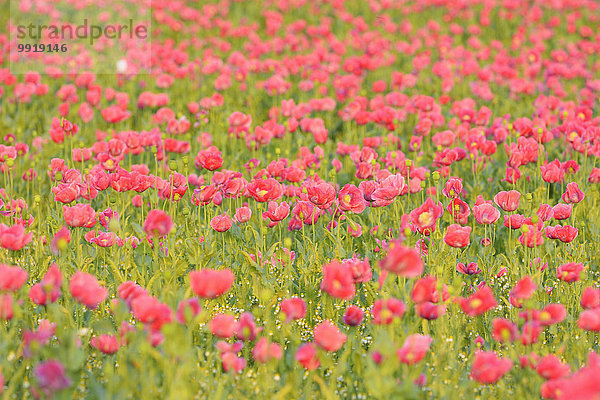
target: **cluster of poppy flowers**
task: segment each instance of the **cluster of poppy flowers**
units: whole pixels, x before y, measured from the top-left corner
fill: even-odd
[[[83,54],[64,65],[47,53],[38,55],[46,73],[13,74],[0,59],[0,109],[8,127],[0,142],[0,323],[5,326],[9,356],[0,361],[0,393],[29,392],[38,399],[74,390],[96,372],[73,361],[77,351],[120,374],[119,366],[163,360],[158,382],[172,376],[164,365],[189,363],[193,392],[211,391],[212,377],[232,383],[226,390],[233,398],[264,384],[258,376],[266,371],[277,377],[264,391],[289,391],[286,381],[314,385],[316,391],[365,396],[408,397],[400,382],[416,386],[423,396],[444,397],[481,391],[481,395],[531,394],[524,375],[546,399],[585,399],[600,395],[595,377],[600,369],[596,333],[600,331],[600,293],[595,277],[600,166],[600,117],[594,115],[600,93],[597,26],[599,4],[584,0],[545,3],[510,1],[333,1],[281,0],[264,2],[264,8],[234,0],[222,2],[152,1],[155,36],[149,65],[139,66],[135,45],[124,50],[123,58],[141,71],[104,76],[88,71],[93,59]],[[27,5],[21,9],[59,16],[52,4]],[[15,41],[0,34],[0,50],[12,47]],[[235,392],[240,378],[257,381]],[[110,388],[103,371],[94,381]],[[26,374],[31,386],[16,383]],[[123,377],[116,386],[136,380]]]

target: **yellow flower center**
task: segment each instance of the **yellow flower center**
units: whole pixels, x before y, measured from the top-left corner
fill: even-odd
[[[418,218],[418,222],[422,225],[430,225],[432,222],[433,218],[433,214],[430,212],[425,212],[421,214],[420,214]]]
[[[386,320],[392,317],[393,315],[393,314],[390,310],[386,308],[381,311],[381,315],[382,319]]]
[[[478,299],[474,299],[470,301],[470,305],[472,308],[476,308],[480,306],[482,304],[482,300]]]

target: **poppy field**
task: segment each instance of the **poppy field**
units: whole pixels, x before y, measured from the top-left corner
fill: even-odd
[[[70,9],[108,21],[127,21],[133,14],[108,0],[0,1],[0,33],[0,399],[388,399],[600,399],[600,163],[600,32],[600,2],[589,0],[123,0],[148,18],[149,35],[113,37],[106,28],[91,52],[66,43],[59,58],[61,40],[47,36],[36,39],[46,50],[28,53],[14,19],[48,15],[59,22]],[[102,53],[109,62],[96,69]]]

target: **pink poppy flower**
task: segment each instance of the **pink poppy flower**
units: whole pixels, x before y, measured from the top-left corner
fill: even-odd
[[[82,227],[91,228],[96,224],[97,220],[97,214],[95,210],[88,204],[77,204],[72,207],[63,206],[63,212],[65,220],[68,225],[72,227]]]
[[[424,269],[424,264],[418,252],[413,248],[409,248],[404,246],[398,242],[394,242],[390,244],[390,249],[385,257],[380,260],[379,264],[381,268],[400,276],[409,278],[416,277],[422,274]]]
[[[174,226],[171,217],[162,210],[155,209],[150,211],[147,216],[143,226],[144,230],[149,237],[163,237],[170,233]]]
[[[459,303],[463,311],[466,314],[470,316],[475,316],[480,315],[496,307],[497,306],[497,302],[492,291],[488,286],[485,286],[467,298],[461,297],[458,298]]]
[[[526,276],[518,281],[510,292],[509,299],[511,304],[515,307],[520,308],[522,305],[522,300],[528,300],[532,296],[535,291],[537,287],[530,276]]]
[[[263,220],[269,219],[269,227],[273,227],[279,224],[283,220],[289,216],[290,210],[288,203],[284,201],[280,204],[274,201],[270,201],[268,204],[268,210],[262,214]]]
[[[437,282],[437,278],[433,276],[426,276],[416,281],[411,292],[411,298],[415,303],[430,302],[436,303],[436,302],[440,301],[440,294],[438,288]],[[446,301],[449,297],[447,285],[443,283],[442,287],[441,300]]]
[[[90,345],[105,354],[113,354],[117,352],[120,346],[118,338],[113,335],[104,334],[92,337],[90,341]]]
[[[223,232],[227,231],[232,227],[233,223],[232,219],[226,214],[222,214],[216,216],[212,218],[210,224],[212,228],[213,229],[218,232]]]
[[[235,328],[235,334],[237,338],[243,341],[251,341],[255,340],[258,334],[262,329],[257,327],[254,320],[254,316],[250,312],[246,312],[241,314]]]
[[[331,296],[340,299],[349,300],[353,298],[355,293],[355,286],[352,272],[348,265],[341,264],[337,260],[323,266],[323,279],[321,285],[321,290],[327,293]]]
[[[252,215],[252,211],[249,207],[245,206],[243,206],[236,209],[235,218],[236,223],[241,224],[249,221]]]
[[[349,211],[358,214],[362,213],[366,207],[366,203],[364,199],[361,191],[355,186],[351,184],[347,184],[339,191],[338,196],[340,209],[344,211]]]
[[[235,318],[231,315],[219,313],[214,316],[210,321],[209,326],[210,331],[214,336],[225,339],[228,338],[233,337],[235,332],[236,327],[236,323]]]
[[[563,264],[557,267],[557,278],[563,281],[570,283],[580,280],[580,274],[584,268],[583,264],[579,263],[574,263],[572,262],[570,263]]]
[[[280,345],[276,343],[270,343],[268,339],[262,336],[256,343],[252,352],[253,358],[257,361],[261,363],[266,363],[273,359],[278,360],[283,356],[283,351]]]
[[[543,378],[548,380],[551,379],[559,379],[565,377],[569,375],[571,371],[569,365],[562,362],[560,360],[555,354],[550,354],[540,359],[535,368],[536,372]]]
[[[71,386],[72,382],[68,376],[64,365],[58,360],[51,359],[38,364],[34,369],[33,373],[40,389],[44,392],[47,397],[51,397],[55,393]]]
[[[293,320],[304,318],[306,311],[306,304],[304,300],[300,298],[296,297],[291,297],[293,298],[286,299],[282,301],[280,306],[281,312],[285,314],[286,318],[285,322],[288,323]]]
[[[572,204],[557,204],[557,205],[553,207],[553,217],[557,220],[563,220],[567,219],[571,216],[572,212]]]
[[[106,299],[109,291],[101,286],[93,275],[79,271],[77,271],[72,276],[69,283],[69,289],[72,296],[79,302],[91,309],[96,309],[100,303]]]
[[[199,315],[202,310],[197,298],[189,298],[191,299],[186,299],[179,302],[176,313],[176,321],[182,324],[185,324],[189,322],[198,315]]]
[[[10,291],[14,292],[20,289],[27,279],[28,274],[25,270],[19,267],[15,266],[11,266],[4,264],[0,264],[0,290],[6,291]]]
[[[307,192],[308,198],[312,204],[321,209],[329,209],[333,203],[335,199],[335,188],[331,184],[323,182],[323,183],[314,184],[307,186]]]
[[[330,320],[326,320],[316,325],[313,332],[316,343],[325,350],[329,352],[334,352],[338,350],[342,347],[348,337],[340,331]]]
[[[317,349],[314,343],[305,343],[298,348],[295,355],[295,359],[307,370],[316,370],[320,365],[320,363],[317,352]]]
[[[373,323],[377,325],[388,325],[392,323],[395,318],[401,318],[406,311],[406,305],[401,301],[397,299],[393,298],[387,299],[379,299],[375,301],[373,306],[371,312],[373,316]]]
[[[357,326],[361,324],[364,316],[364,311],[360,308],[351,304],[346,310],[342,319],[345,324],[349,326]]]
[[[32,237],[32,233],[25,234],[25,227],[20,224],[13,225],[12,227],[9,227],[4,224],[0,224],[0,246],[4,248],[9,250],[16,251],[20,250],[31,241]]]
[[[35,304],[42,305],[47,305],[56,301],[61,294],[60,290],[63,278],[60,269],[56,264],[52,264],[40,282],[32,286],[29,292],[29,297]]]
[[[7,321],[12,319],[14,314],[13,307],[13,298],[11,294],[6,293],[4,294],[0,294],[0,320]]]
[[[533,248],[537,246],[541,246],[544,242],[544,233],[536,227],[532,225],[524,225],[523,229],[527,229],[523,233],[518,239],[521,244],[530,248]]]
[[[442,204],[436,205],[430,196],[426,201],[420,206],[410,212],[410,219],[417,231],[425,235],[429,235],[435,231],[437,220],[443,215],[443,209]]]
[[[431,343],[433,340],[429,335],[413,334],[406,338],[403,345],[396,353],[399,360],[403,363],[409,365],[416,364],[424,358],[428,351]]]
[[[260,202],[266,202],[276,200],[280,198],[283,193],[283,189],[278,181],[272,178],[265,179],[256,179],[249,183],[246,189],[249,195],[257,201]]]
[[[210,171],[214,171],[220,168],[223,163],[223,159],[220,151],[214,146],[212,146],[207,149],[199,152],[195,160],[195,164],[197,168],[201,167],[206,169]]]
[[[173,318],[173,313],[170,307],[152,296],[145,294],[135,298],[131,303],[132,313],[136,319],[143,323],[148,325],[153,332],[159,332],[163,325],[172,322]]]
[[[442,190],[442,194],[447,197],[452,199],[460,197],[463,191],[462,179],[453,177],[448,180],[445,186]]]
[[[120,107],[116,105],[111,105],[101,111],[102,116],[105,120],[105,121],[110,123],[115,124],[122,121],[127,119],[131,116],[131,112],[124,110]]]
[[[494,197],[494,201],[500,208],[506,212],[511,212],[516,210],[519,206],[519,201],[521,194],[515,190],[509,191],[501,191]]]
[[[470,236],[472,228],[468,226],[462,227],[457,224],[453,224],[448,227],[445,237],[444,235],[444,242],[448,245],[452,247],[458,248],[462,248],[467,247],[470,243]]]
[[[562,196],[562,200],[568,203],[579,203],[585,198],[585,194],[580,190],[578,185],[575,181],[567,184],[565,192]]]
[[[600,289],[594,288],[592,287],[588,287],[583,290],[580,301],[580,305],[585,309],[591,309],[595,308],[600,307]]]
[[[511,321],[506,319],[496,318],[492,321],[492,336],[496,341],[501,342],[513,342],[517,337],[518,333],[517,326]]]
[[[209,269],[204,269],[190,272],[189,276],[192,289],[196,295],[203,298],[212,299],[219,297],[229,290],[235,278],[233,272],[228,269],[219,270]]]
[[[476,221],[480,224],[492,224],[496,222],[500,217],[500,211],[496,209],[493,205],[486,203],[481,204],[473,206],[473,214]]]
[[[600,308],[595,308],[591,309],[587,309],[580,313],[577,324],[580,329],[597,332],[600,331]]]
[[[513,363],[510,359],[498,357],[494,352],[477,351],[473,363],[470,376],[473,379],[483,384],[492,384],[496,382],[512,368]]]

